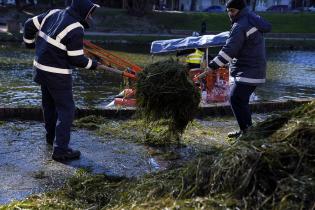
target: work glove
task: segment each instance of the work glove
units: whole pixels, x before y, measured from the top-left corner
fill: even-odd
[[[98,62],[97,65],[96,70],[103,70],[101,66],[102,66],[102,64]]]
[[[214,70],[209,67],[207,67],[204,72],[198,75],[196,75],[193,79],[194,82],[199,82],[199,84],[201,80],[206,77],[209,72]]]

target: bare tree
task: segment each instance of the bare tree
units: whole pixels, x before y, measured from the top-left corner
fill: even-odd
[[[257,0],[253,0],[251,1],[252,11],[253,11],[257,10],[256,9]]]
[[[21,9],[21,1],[20,0],[16,0],[15,3],[16,3],[16,7],[17,11],[20,11]]]
[[[134,15],[141,16],[142,16],[147,13],[150,13],[152,11],[153,7],[153,0],[128,0],[127,4],[127,8],[129,12],[130,13]]]
[[[196,9],[197,0],[192,0],[191,3],[190,9],[191,11],[195,11]]]

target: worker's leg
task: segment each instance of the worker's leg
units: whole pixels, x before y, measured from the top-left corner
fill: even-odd
[[[52,146],[55,138],[55,131],[57,118],[57,114],[55,104],[53,99],[47,87],[43,85],[41,86],[42,98],[42,103],[43,115],[45,124],[46,134],[46,142]]]
[[[234,83],[232,87],[230,95],[230,99],[229,99],[233,113],[237,121],[241,131],[246,131],[246,129],[252,125],[251,113],[249,105],[249,100],[250,96],[254,91],[256,87],[257,86],[245,85],[247,84]]]
[[[69,147],[70,137],[71,128],[74,117],[75,107],[73,98],[72,89],[65,90],[53,90],[51,91],[56,107],[58,117],[56,129],[56,144],[51,158],[58,161],[63,160],[68,160],[75,159],[79,158],[81,153],[77,150],[73,150]]]
[[[54,152],[61,153],[67,150],[70,140],[70,133],[71,127],[74,117],[75,107],[73,98],[72,89],[61,90],[51,89],[50,90],[50,91],[54,100],[58,117],[57,119],[56,132],[56,144],[54,150]]]

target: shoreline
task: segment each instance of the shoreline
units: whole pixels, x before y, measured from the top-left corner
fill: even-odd
[[[107,109],[95,108],[91,109],[85,108],[76,108],[76,118],[86,117],[92,115],[100,116],[111,119],[126,119],[130,118],[136,114],[136,108],[132,107],[115,107],[113,108],[105,108]],[[310,99],[301,99],[278,101],[254,102],[250,103],[250,106],[253,113],[262,113],[279,111],[283,111],[291,109],[303,104],[309,103],[315,100],[314,98]],[[3,120],[10,119],[33,120],[42,120],[42,111],[40,107],[8,107],[2,106],[0,109],[0,118]],[[199,110],[196,117],[202,119],[210,116],[214,117],[232,116],[233,114],[229,104],[225,103],[218,103],[199,107]]]
[[[152,41],[157,40],[170,39],[174,39],[182,37],[185,37],[185,35],[165,34],[158,35],[150,34],[139,34],[117,33],[107,33],[87,32],[85,38],[99,44],[113,44],[136,45],[142,45],[148,47],[150,47]],[[301,36],[299,37],[295,35],[291,37],[284,36],[278,35],[273,37],[269,36],[266,37],[266,47],[271,49],[308,50],[315,50],[315,36],[313,37],[301,34]],[[22,43],[22,36],[20,35],[18,36],[6,33],[0,32],[0,43]]]

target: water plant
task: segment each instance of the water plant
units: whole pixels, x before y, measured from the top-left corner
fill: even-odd
[[[95,130],[99,128],[101,124],[103,124],[105,121],[105,119],[99,116],[91,115],[89,116],[83,117],[74,121],[74,126],[80,128],[84,128],[92,130]]]
[[[162,123],[168,123],[170,140],[172,136],[178,139],[180,134],[182,134],[188,123],[192,121],[197,111],[200,100],[200,93],[194,86],[192,81],[188,78],[186,66],[183,65],[171,59],[169,60],[157,62],[146,67],[143,71],[138,74],[138,79],[136,87],[137,91],[136,97],[137,99],[137,107],[140,114],[148,123],[153,122],[158,122],[163,119]]]
[[[84,209],[88,208],[101,209],[222,209],[230,208],[238,209],[313,209],[315,202],[315,169],[314,165],[315,149],[315,100],[294,110],[270,118],[263,122],[259,123],[253,128],[243,138],[224,148],[219,148],[210,154],[201,156],[181,167],[171,169],[137,178],[130,179],[119,177],[111,177],[104,175],[92,175],[86,172],[82,172],[74,177],[59,191],[31,197],[25,201],[12,203],[1,209],[10,209],[26,207],[32,209],[44,208],[61,209]]]

